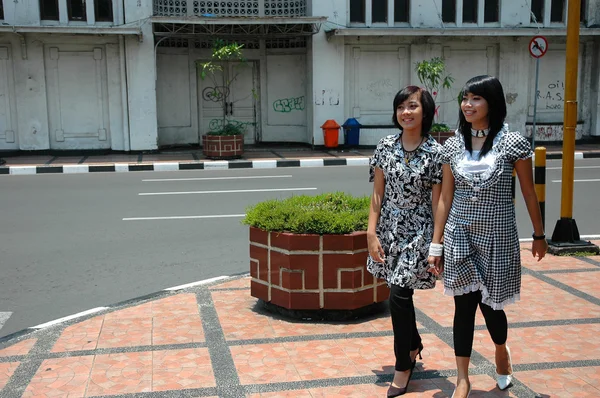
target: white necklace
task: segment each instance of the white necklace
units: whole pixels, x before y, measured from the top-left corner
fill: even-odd
[[[487,136],[489,133],[489,128],[484,129],[480,130],[475,129],[471,128],[471,135],[474,137],[482,138],[483,137],[487,137]]]

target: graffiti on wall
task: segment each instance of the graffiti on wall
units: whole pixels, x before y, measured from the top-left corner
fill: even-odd
[[[338,92],[334,90],[322,90],[319,92],[315,92],[314,101],[315,105],[320,106],[328,105],[333,106],[338,106],[340,103],[340,96]]]
[[[275,112],[285,113],[289,113],[293,111],[303,111],[305,108],[305,99],[304,95],[299,97],[296,97],[279,99],[273,102],[273,108]]]
[[[387,78],[374,81],[370,82],[366,87],[360,90],[365,90],[371,95],[380,99],[388,99],[395,94],[394,89],[395,89],[391,79]]]
[[[538,109],[559,110],[563,109],[564,97],[564,81],[560,80],[556,80],[547,84],[546,86],[537,91]]]
[[[224,121],[226,122],[225,123],[238,127],[239,127],[247,130],[248,126],[253,126],[257,124],[253,122],[245,122],[236,120],[228,119]],[[223,119],[212,119],[209,123],[209,130],[212,131],[217,131],[222,129],[224,125],[224,123]]]
[[[563,141],[563,125],[541,125],[536,125],[536,135],[535,137],[536,141]],[[576,128],[576,139],[580,139],[583,135],[583,124],[578,124]],[[526,136],[531,138],[532,130],[532,125],[526,125]]]
[[[227,97],[229,96],[229,88],[224,86],[218,86],[216,87],[206,87],[202,92],[202,97],[204,101],[219,102],[223,101]]]

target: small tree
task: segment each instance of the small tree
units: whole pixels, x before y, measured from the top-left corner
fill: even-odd
[[[216,39],[213,44],[211,60],[207,62],[199,63],[200,69],[200,77],[202,80],[209,79],[213,82],[213,86],[206,89],[202,94],[203,98],[216,102],[221,102],[224,110],[220,127],[207,133],[214,135],[230,135],[243,134],[247,126],[243,123],[232,121],[226,110],[230,102],[231,86],[238,77],[242,68],[248,67],[248,63],[242,52],[243,44],[232,43],[228,43],[221,39]],[[253,89],[249,95],[257,96],[256,91]],[[229,77],[229,71],[232,64],[233,75]],[[238,101],[233,101],[232,104]]]
[[[433,59],[417,62],[415,70],[420,81],[426,90],[430,92],[437,104],[437,96],[442,89],[450,89],[455,79],[448,73],[446,71],[444,59],[440,57],[434,57]],[[432,131],[437,130],[449,130],[448,126],[436,123],[432,127]],[[437,118],[439,106],[436,106],[435,115]]]

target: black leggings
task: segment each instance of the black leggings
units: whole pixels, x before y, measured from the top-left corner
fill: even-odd
[[[489,306],[481,302],[482,298],[480,291],[464,294],[465,295],[454,296],[455,306],[455,311],[453,329],[454,350],[456,356],[463,357],[471,357],[474,336],[475,318],[477,306],[479,306],[484,317],[487,328],[494,343],[498,345],[502,345],[506,342],[508,329],[506,313],[502,310],[494,310]]]
[[[421,343],[421,338],[417,330],[413,300],[413,290],[392,284],[389,299],[389,304],[394,336],[394,351],[396,359],[395,366],[395,371],[405,371],[412,368],[412,361],[410,357],[410,351],[418,349]]]

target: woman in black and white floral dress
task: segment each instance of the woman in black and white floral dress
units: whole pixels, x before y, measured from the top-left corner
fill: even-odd
[[[394,350],[396,358],[394,379],[387,393],[388,398],[405,394],[416,362],[416,358],[424,347],[416,327],[415,312],[412,297],[414,289],[432,289],[435,285],[435,277],[426,260],[433,232],[433,208],[437,204],[441,187],[441,165],[438,161],[440,146],[428,132],[432,125],[435,109],[435,103],[429,92],[415,86],[408,86],[398,93],[393,102],[393,122],[401,130],[399,134],[384,137],[379,143],[370,162],[370,179],[374,184],[367,234],[369,247],[369,256],[366,268],[376,277],[386,280],[391,289],[389,302],[394,334]]]

